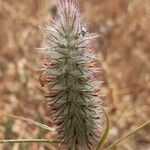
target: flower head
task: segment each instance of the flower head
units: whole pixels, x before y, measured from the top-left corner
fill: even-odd
[[[48,95],[46,96],[49,100],[50,105],[53,118],[54,118],[54,122],[57,128],[58,137],[66,147],[69,150],[91,149],[93,145],[97,140],[99,136],[97,133],[102,119],[101,110],[101,106],[99,95],[99,83],[96,79],[96,74],[98,73],[98,69],[96,67],[96,59],[95,55],[91,49],[91,43],[93,38],[98,37],[94,34],[88,33],[85,25],[82,21],[82,17],[75,1],[76,0],[56,0],[58,12],[57,16],[50,24],[44,26],[45,33],[47,34],[47,40],[44,45],[43,49],[45,56],[43,67],[43,71],[41,75],[41,81],[42,85],[47,87],[48,91]]]

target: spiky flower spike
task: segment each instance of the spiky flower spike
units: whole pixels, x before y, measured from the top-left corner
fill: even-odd
[[[97,140],[99,136],[97,133],[102,118],[101,113],[100,101],[98,95],[98,81],[96,81],[95,76],[98,70],[96,66],[94,53],[90,50],[91,40],[97,36],[89,33],[85,30],[85,26],[83,26],[81,21],[82,17],[74,0],[59,0],[57,2],[58,14],[56,19],[52,20],[50,25],[45,25],[44,28],[48,36],[43,49],[45,53],[45,57],[44,61],[43,70],[41,77],[42,85],[46,85],[49,93],[46,97],[48,98],[51,110],[57,130],[58,136],[59,138],[68,150],[84,150],[91,149]]]

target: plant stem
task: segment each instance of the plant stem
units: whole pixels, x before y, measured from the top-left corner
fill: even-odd
[[[105,149],[111,150],[109,149],[111,149],[115,146],[121,142],[125,139],[137,132],[137,131],[141,129],[149,124],[150,124],[150,120],[148,120],[148,121],[144,123],[138,127],[126,134],[119,139],[117,140],[109,146]]]
[[[9,139],[7,140],[0,140],[0,144],[5,143],[5,144],[8,143],[35,143],[33,142],[37,143],[35,142],[40,143],[44,143],[55,144],[60,142],[56,141],[51,140],[53,141],[46,139]]]
[[[104,113],[106,120],[106,125],[105,130],[97,145],[96,150],[100,150],[100,149],[102,145],[106,139],[108,135],[109,129],[109,120],[107,114],[104,109],[102,109]]]

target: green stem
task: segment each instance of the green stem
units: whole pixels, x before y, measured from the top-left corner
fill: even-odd
[[[109,129],[109,120],[107,114],[104,109],[102,109],[104,113],[106,120],[106,125],[105,130],[97,145],[96,150],[100,150],[100,149],[102,145],[106,139],[108,135]]]
[[[126,134],[119,139],[117,140],[112,144],[105,149],[111,150],[109,149],[111,149],[115,146],[120,143],[125,139],[137,132],[137,131],[141,129],[149,124],[150,124],[150,120],[146,122],[141,125],[135,129]]]
[[[40,143],[44,143],[55,144],[60,142],[56,141],[52,141],[47,139],[9,139],[7,140],[0,140],[0,144],[5,143],[5,144],[8,143],[37,143],[35,142]]]

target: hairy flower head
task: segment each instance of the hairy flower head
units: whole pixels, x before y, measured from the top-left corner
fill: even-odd
[[[99,81],[96,80],[96,77],[100,70],[96,66],[96,58],[94,53],[91,49],[91,45],[93,38],[98,37],[94,34],[88,33],[85,25],[82,20],[82,17],[75,1],[76,0],[57,0],[57,17],[53,20],[49,24],[44,26],[45,33],[47,34],[47,39],[44,45],[43,50],[45,54],[45,57],[41,74],[40,79],[42,86],[46,86],[48,90],[48,94],[46,97],[48,98],[51,109],[51,112],[54,119],[54,122],[57,128],[58,137],[62,142],[68,150],[84,150],[91,149],[97,141],[99,137],[98,130],[101,126],[102,115],[101,110],[101,106],[99,94]]]

